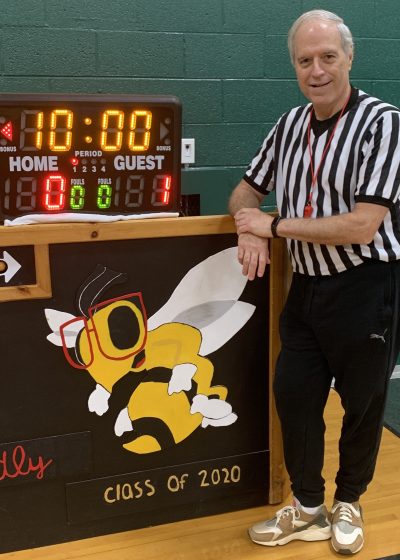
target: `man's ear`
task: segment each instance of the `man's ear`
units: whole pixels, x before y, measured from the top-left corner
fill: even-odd
[[[349,55],[349,71],[351,70],[353,61],[354,59],[354,54],[353,49]]]

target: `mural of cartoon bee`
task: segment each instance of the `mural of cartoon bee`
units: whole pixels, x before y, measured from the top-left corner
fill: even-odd
[[[100,296],[111,284],[122,280],[125,276],[99,265],[80,290],[78,296],[78,306],[82,313],[80,317],[51,309],[45,309],[45,315],[52,332],[47,338],[52,343],[63,348],[66,359],[74,368],[87,371],[97,385],[88,398],[88,409],[100,416],[108,411],[110,397],[127,376],[143,373],[145,377],[129,394],[127,404],[118,412],[113,431],[118,438],[124,435],[123,447],[128,451],[140,454],[152,453],[166,447],[155,433],[135,433],[135,426],[144,419],[151,419],[168,433],[170,444],[179,444],[201,426],[228,426],[238,419],[227,400],[227,387],[213,384],[214,366],[206,356],[221,347],[245,325],[256,309],[253,305],[239,300],[247,281],[237,260],[237,248],[233,247],[213,255],[194,267],[186,274],[164,306],[148,320],[141,292],[135,292],[96,303]],[[169,372],[168,381],[151,374],[152,370],[158,372],[161,367]]]

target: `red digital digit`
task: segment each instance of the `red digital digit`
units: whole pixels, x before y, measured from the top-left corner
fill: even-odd
[[[66,179],[63,175],[49,175],[45,180],[45,188],[43,201],[43,205],[46,210],[53,211],[59,211],[64,209],[65,203]]]
[[[164,204],[166,204],[167,205],[169,203],[171,186],[171,176],[166,176],[165,179],[164,187],[163,200]]]
[[[151,202],[152,206],[167,206],[169,203],[171,192],[171,175],[156,175],[153,180],[153,185]]]

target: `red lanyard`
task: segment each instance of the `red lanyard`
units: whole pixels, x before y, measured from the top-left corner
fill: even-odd
[[[313,189],[315,186],[320,168],[327,154],[328,150],[333,138],[336,131],[338,125],[341,119],[349,101],[351,95],[351,91],[343,107],[337,120],[333,130],[323,152],[322,156],[316,171],[314,175],[313,155],[312,154],[310,137],[311,133],[311,124],[312,116],[314,108],[311,109],[309,118],[308,129],[308,149],[310,157],[311,180],[311,186],[309,196],[304,208],[303,218],[310,218],[312,214],[312,201]]]

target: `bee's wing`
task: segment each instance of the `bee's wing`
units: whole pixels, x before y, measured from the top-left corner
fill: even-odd
[[[201,331],[202,341],[199,354],[205,356],[211,353],[221,347],[237,333],[247,322],[253,314],[256,306],[242,301],[213,301],[189,309],[176,317],[174,321],[193,326]]]
[[[75,319],[75,316],[69,313],[58,311],[54,309],[47,308],[44,310],[45,316],[49,326],[53,332],[46,337],[53,344],[57,346],[62,346],[62,340],[60,334],[60,326],[68,321]],[[64,332],[66,344],[69,349],[75,346],[77,336],[82,328],[82,323],[79,323],[74,324],[74,323],[69,326],[67,331]]]
[[[236,301],[233,305],[226,313],[209,324],[200,329],[202,336],[202,341],[199,352],[200,356],[205,356],[215,351],[221,347],[235,335],[247,322],[253,314],[256,308],[254,305],[240,301]]]
[[[148,329],[152,330],[165,323],[173,322],[180,315],[188,310],[205,304],[209,305],[213,302],[234,302],[238,300],[247,282],[247,277],[242,274],[242,268],[237,259],[237,247],[231,247],[209,257],[192,268],[182,279],[165,305],[148,320]]]

